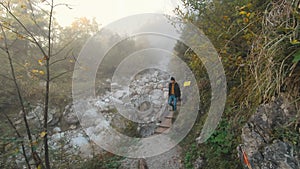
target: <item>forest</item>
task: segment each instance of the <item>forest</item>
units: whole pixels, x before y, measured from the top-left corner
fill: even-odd
[[[104,28],[94,19],[78,18],[68,26],[60,25],[56,17],[56,9],[62,7],[66,10],[72,10],[70,5],[54,0],[0,0],[0,118],[0,168],[54,169],[81,168],[95,169],[134,168],[222,169],[226,168],[233,169],[300,169],[300,23],[300,0],[181,0],[181,4],[173,9],[174,18],[167,17],[169,24],[175,27],[177,23],[189,23],[199,29],[209,40],[214,47],[225,73],[227,98],[222,116],[211,136],[203,144],[199,139],[213,99],[211,79],[204,62],[191,47],[179,40],[168,40],[164,37],[137,36],[126,38],[112,31],[117,28]],[[114,103],[126,105],[126,101],[133,104],[141,112],[145,112],[149,109],[154,112],[165,107],[165,98],[164,93],[168,90],[165,84],[169,83],[168,67],[164,70],[152,69],[135,74],[132,79],[117,76],[120,82],[131,80],[126,89],[115,83],[115,73],[124,71],[117,66],[126,64],[126,57],[133,58],[130,68],[142,66],[145,62],[167,64],[178,66],[174,72],[184,79],[177,79],[183,93],[181,109],[185,110],[186,101],[200,100],[198,108],[187,106],[187,111],[196,111],[197,117],[190,131],[175,148],[157,157],[134,158],[126,157],[104,150],[90,136],[89,132],[98,128],[85,128],[80,117],[84,117],[88,123],[97,123],[103,127],[107,124],[96,119],[101,112],[114,129],[128,136],[141,138],[150,136],[154,131],[156,115],[147,116],[147,124],[129,120],[118,113],[118,108]],[[95,74],[95,82],[86,77],[81,79],[75,75],[76,71],[89,72],[99,52],[110,48]],[[96,98],[74,98],[74,87],[82,87],[80,92],[89,90],[88,83],[94,83]],[[95,106],[86,110],[88,115],[75,113],[77,102]],[[171,54],[161,51],[143,54],[138,52],[150,48],[159,48],[168,49]],[[180,37],[194,36],[191,30],[183,26]],[[141,26],[143,30],[154,29],[161,26],[150,21],[148,25]],[[197,87],[197,92],[184,86],[187,78]],[[185,63],[189,70],[181,72],[182,65],[178,64],[179,60]],[[91,65],[84,65],[80,61],[83,57]],[[87,51],[93,56],[89,58],[85,55]],[[145,100],[145,95],[155,99]],[[112,48],[108,45],[119,42]],[[162,52],[161,56],[150,56]],[[74,79],[80,82],[74,86]],[[173,115],[180,118],[180,112]],[[179,56],[175,60],[171,55]],[[196,80],[189,76],[191,72]],[[128,29],[124,26],[117,29]],[[140,55],[145,58],[139,60]]]

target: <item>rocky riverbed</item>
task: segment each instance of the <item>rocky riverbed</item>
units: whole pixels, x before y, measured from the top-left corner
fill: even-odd
[[[99,129],[103,130],[105,128],[111,126],[117,130],[126,134],[139,137],[147,137],[154,134],[155,126],[156,122],[160,119],[161,114],[167,109],[168,85],[170,75],[166,72],[155,69],[147,69],[135,75],[131,80],[129,86],[124,87],[116,83],[111,83],[111,80],[106,80],[111,86],[113,90],[104,92],[105,93],[94,98],[85,98],[81,100],[83,104],[88,104],[88,109],[76,115],[74,103],[65,106],[63,112],[59,112],[59,109],[51,107],[49,112],[48,123],[50,127],[49,136],[49,144],[51,151],[60,152],[66,156],[78,156],[78,159],[89,159],[104,152],[88,135],[95,134],[92,132],[100,132]],[[36,125],[36,127],[40,128],[43,120],[43,105],[38,105],[28,113],[27,117],[30,123]],[[81,124],[82,120],[78,117],[84,116],[84,121],[91,120],[88,127],[82,127]],[[19,166],[24,165],[24,158],[20,155],[17,159]],[[120,108],[126,108],[126,110],[130,110],[130,114],[122,113]],[[100,114],[105,118],[105,122],[103,119],[97,120]],[[20,125],[22,119],[18,119],[15,124]],[[141,123],[134,123],[131,121],[141,121]],[[179,156],[176,152],[174,156]]]

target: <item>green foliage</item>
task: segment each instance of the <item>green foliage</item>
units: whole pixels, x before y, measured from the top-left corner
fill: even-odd
[[[184,159],[184,165],[186,169],[192,169],[194,168],[193,164],[193,160],[194,161],[198,158],[199,152],[196,144],[194,143],[192,144],[191,144],[189,148],[185,154]]]
[[[292,39],[299,39],[299,30],[296,24],[289,22],[292,20],[299,24],[299,15],[297,11],[298,4],[284,3],[280,5],[272,2],[275,1],[245,0],[227,0],[223,1],[217,0],[208,1],[204,0],[199,1],[193,0],[181,0],[184,4],[184,10],[176,9],[177,15],[191,22],[204,32],[212,42],[219,54],[225,70],[228,84],[228,95],[226,109],[221,121],[217,129],[205,144],[200,145],[197,151],[192,151],[192,146],[184,146],[184,153],[186,158],[193,161],[199,152],[203,153],[206,160],[206,164],[204,168],[241,168],[238,160],[235,155],[235,148],[240,142],[241,129],[245,123],[260,103],[269,101],[274,96],[279,95],[283,88],[292,98],[299,98],[299,64],[294,64],[300,62],[299,41]],[[187,51],[188,47],[178,43],[175,49],[179,55],[184,55],[183,59],[189,65],[196,77],[201,95],[201,107],[204,108],[203,113],[208,111],[210,95],[203,91],[209,88],[209,83],[202,83],[209,81],[208,77],[202,72],[206,72],[200,61],[193,51]],[[299,135],[296,130],[286,129],[276,129],[274,137],[288,140],[294,144],[298,144]],[[191,139],[195,139],[201,130],[201,126],[206,117],[202,116],[197,122],[191,132],[183,142],[182,145],[193,145]],[[186,166],[190,167],[193,162],[189,162]],[[272,25],[265,22],[277,23]]]
[[[101,169],[118,169],[120,167],[121,163],[120,161],[124,158],[122,157],[115,156],[111,157],[105,157],[104,159],[94,158],[92,160],[88,160],[88,161],[81,165],[80,169],[96,169],[94,168]]]
[[[300,50],[293,55],[294,57],[293,62],[296,63],[300,61]]]
[[[234,136],[232,132],[231,134],[231,127],[229,123],[225,120],[224,119],[219,123],[219,127],[218,128],[209,139],[208,142],[208,144],[210,144],[214,150],[215,155],[219,156],[223,154],[226,154],[231,153],[234,140]]]
[[[274,131],[273,137],[281,140],[287,141],[294,145],[294,146],[298,146],[300,145],[299,142],[300,135],[298,131],[297,133],[297,130],[290,127],[286,127],[282,126],[282,127],[275,128]]]

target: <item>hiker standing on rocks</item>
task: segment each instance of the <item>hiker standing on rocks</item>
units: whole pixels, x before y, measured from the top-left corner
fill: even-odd
[[[177,99],[180,100],[181,94],[180,88],[177,82],[176,82],[174,77],[171,77],[171,82],[169,84],[169,95],[168,104],[172,106],[173,111],[177,111],[176,110]]]

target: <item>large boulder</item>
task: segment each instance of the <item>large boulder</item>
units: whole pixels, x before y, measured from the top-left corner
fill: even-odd
[[[75,124],[79,122],[79,120],[75,112],[74,111],[73,105],[68,105],[65,107],[65,111],[63,113],[63,117],[66,123],[70,125]]]
[[[246,125],[242,129],[242,148],[248,156],[253,169],[300,169],[299,149],[288,142],[277,139],[273,139],[274,129],[279,128],[288,124],[295,116],[295,112],[291,106],[287,103],[285,99],[281,98],[275,100],[268,104],[264,104],[259,107],[254,115],[250,119]],[[240,151],[240,156],[242,154]]]

